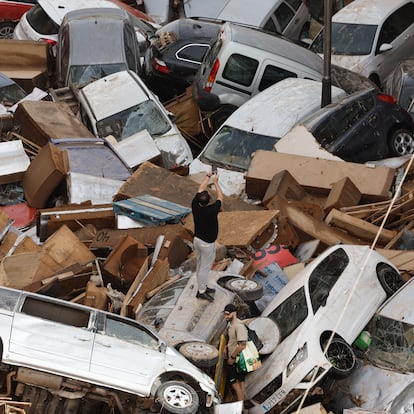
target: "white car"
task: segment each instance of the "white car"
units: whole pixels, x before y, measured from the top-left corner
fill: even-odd
[[[259,299],[263,294],[263,286],[254,280],[247,280],[239,275],[220,272],[210,272],[208,285],[215,289],[214,302],[196,299],[197,281],[196,272],[187,276],[183,276],[171,285],[163,289],[145,303],[137,313],[136,320],[146,324],[157,330],[159,334],[169,345],[173,346],[195,365],[202,368],[215,366],[219,357],[217,349],[220,339],[226,328],[226,322],[223,316],[223,310],[226,305],[233,302],[236,294],[244,301],[253,301]]]
[[[212,165],[217,166],[219,171],[219,181],[224,193],[229,196],[239,195],[245,186],[244,175],[248,168],[253,154],[257,149],[273,150],[275,144],[297,124],[311,114],[319,109],[321,104],[322,82],[299,78],[286,78],[274,84],[251,98],[226,119],[198,156],[190,165],[190,174],[210,171]],[[333,103],[347,94],[342,89],[332,86],[331,93]]]
[[[130,20],[134,27],[141,54],[143,57],[147,47],[146,42],[154,35],[155,31],[159,26],[152,21],[149,17],[130,6],[119,0],[61,0],[57,1],[51,0],[38,0],[34,7],[27,12],[22,16],[13,33],[13,38],[19,40],[33,40],[37,41],[42,40],[47,42],[52,48],[53,55],[55,52],[55,46],[58,39],[59,28],[65,15],[71,11],[92,8],[122,8],[127,12]]]
[[[189,165],[193,159],[191,150],[187,142],[172,121],[172,115],[163,106],[156,95],[151,92],[137,74],[132,71],[128,70],[112,74],[92,82],[80,89],[78,96],[80,104],[80,110],[82,119],[95,135],[102,138],[112,136],[119,142],[134,137],[138,137],[139,133],[146,130],[154,141],[161,154],[163,167],[169,169]],[[141,152],[145,152],[144,147]]]
[[[300,39],[309,29],[310,21],[310,16],[308,8],[305,1],[299,0],[261,0],[260,7],[252,7],[252,5],[244,0],[210,0],[209,2],[193,0],[180,3],[179,14],[184,17],[204,17],[217,20],[234,22],[263,29],[269,32],[282,34],[287,37],[296,40]]]
[[[261,368],[246,377],[246,404],[251,414],[265,413],[277,406],[278,412],[294,407],[301,399],[306,390],[311,390],[328,372],[333,376],[340,378],[349,375],[355,367],[356,357],[351,346],[381,304],[387,297],[398,289],[403,283],[398,271],[390,262],[367,246],[351,245],[336,245],[327,249],[293,278],[275,297],[262,312],[262,316],[271,319],[279,327],[280,343],[270,355],[263,359]],[[327,345],[326,356],[323,351]],[[332,341],[328,343],[332,335]]]
[[[331,62],[361,74],[367,77],[379,86],[383,85],[384,81],[394,68],[398,62],[413,55],[414,45],[414,0],[383,0],[379,1],[365,0],[354,0],[335,14],[332,18],[332,36],[331,41],[332,51]],[[323,54],[324,35],[323,30],[316,36],[310,47],[314,51]]]
[[[414,308],[411,303],[414,293],[414,277],[407,282],[407,283],[382,305],[370,322],[367,329],[370,334],[371,342],[364,355],[364,359],[350,376],[343,380],[335,382],[330,391],[333,400],[329,402],[339,413],[346,408],[353,408],[358,403],[358,409],[373,412],[385,412],[393,414],[411,413],[414,401],[414,356],[413,352],[414,338]]]
[[[36,412],[56,412],[54,396],[67,401],[65,407],[74,400],[86,402],[92,400],[105,403],[106,410],[97,409],[90,411],[103,413],[116,412],[132,413],[138,412],[143,399],[154,397],[153,404],[176,414],[194,414],[220,403],[213,380],[193,365],[174,349],[170,347],[154,332],[135,320],[62,300],[18,290],[0,287],[0,345],[2,368],[0,372],[2,383],[10,382],[10,387],[18,388],[20,393],[31,392],[32,409]]]

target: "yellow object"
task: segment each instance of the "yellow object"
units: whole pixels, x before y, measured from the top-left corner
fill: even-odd
[[[218,391],[223,400],[225,392],[226,384],[226,365],[224,357],[224,353],[227,343],[225,336],[221,335],[219,347],[219,356],[217,364],[216,364],[214,380]]]

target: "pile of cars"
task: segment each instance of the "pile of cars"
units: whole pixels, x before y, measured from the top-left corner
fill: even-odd
[[[328,86],[330,103],[321,108],[326,84],[323,29],[308,46],[302,40],[308,36],[311,24],[309,0],[265,0],[253,8],[243,0],[173,2],[150,0],[144,3],[147,15],[119,0],[36,0],[24,14],[12,18],[14,23],[0,24],[0,37],[48,42],[51,62],[50,100],[59,101],[57,90],[71,91],[74,100],[73,115],[86,131],[84,136],[50,140],[57,148],[66,149],[73,172],[83,173],[93,165],[91,154],[101,159],[95,168],[108,170],[105,178],[124,182],[146,159],[181,175],[207,173],[217,166],[224,195],[238,197],[244,192],[244,176],[256,151],[264,150],[366,164],[395,157],[406,158],[414,153],[414,115],[413,78],[414,0],[354,0],[336,6],[332,22],[332,70]],[[352,407],[359,388],[372,375],[388,377],[387,368],[405,391],[389,386],[393,413],[407,407],[412,385],[412,319],[409,311],[402,317],[392,305],[407,300],[411,283],[405,284],[397,268],[381,254],[365,245],[339,244],[320,251],[317,258],[308,263],[259,312],[254,303],[262,297],[264,287],[233,272],[211,271],[211,284],[216,290],[213,304],[195,298],[196,274],[191,272],[161,290],[136,311],[135,320],[88,307],[22,291],[0,287],[0,377],[6,386],[11,377],[27,393],[18,397],[30,399],[30,387],[45,389],[45,405],[51,413],[59,404],[58,397],[65,399],[65,409],[79,412],[81,404],[88,405],[89,412],[135,413],[147,409],[174,414],[213,413],[222,400],[211,375],[223,360],[219,345],[226,325],[222,312],[226,303],[235,302],[246,311],[246,323],[254,326],[264,344],[261,369],[247,376],[245,408],[250,414],[293,412],[318,384],[337,396],[330,404],[336,410]],[[194,123],[208,121],[211,133],[204,133],[201,150],[180,125],[181,117],[169,110],[171,101],[178,104],[184,95],[196,116]],[[0,76],[3,111],[27,98],[27,93],[7,77]],[[356,342],[363,330],[369,331],[373,342],[364,357],[370,364],[361,368]],[[391,407],[385,398],[363,398],[368,410],[385,410]],[[30,107],[22,104],[19,114]]]

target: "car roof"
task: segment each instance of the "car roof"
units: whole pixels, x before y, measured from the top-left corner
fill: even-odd
[[[124,25],[129,23],[127,12],[121,9],[115,8],[95,8],[91,9],[81,9],[72,11],[66,14],[62,22],[62,28],[69,26],[70,42],[72,46],[71,55],[71,65],[77,65],[102,64],[110,64],[121,63],[125,61],[124,52],[125,48],[124,43]],[[103,40],[105,43],[105,48],[95,47],[90,48],[90,45],[102,45]]]
[[[229,0],[216,17],[226,21],[232,21],[259,27],[263,26],[264,21],[276,5],[282,3],[282,0],[260,0],[260,7],[252,7],[251,3],[245,0]]]
[[[360,98],[362,96],[376,93],[379,91],[375,88],[371,88],[364,90],[355,92],[349,95],[335,103],[332,103],[320,109],[312,114],[302,122],[305,127],[310,131],[312,131],[314,127],[318,125],[320,121],[328,117],[330,117],[332,113],[338,110],[342,107],[348,103]]]
[[[323,60],[315,53],[298,44],[280,36],[264,32],[260,30],[232,23],[227,22],[222,25],[222,30],[226,39],[261,50],[289,59],[314,70],[320,74],[323,72]]]
[[[164,25],[157,30],[157,34],[169,32],[173,32],[178,40],[190,39],[199,38],[216,38],[219,31],[221,27],[222,22],[217,22],[205,20],[195,19],[182,18],[170,22]]]
[[[377,314],[396,320],[400,321],[414,325],[414,308],[412,305],[412,300],[414,293],[414,279],[411,279],[405,284],[384,303],[377,312]]]
[[[253,131],[259,134],[269,136],[281,137],[287,133],[295,124],[312,112],[320,108],[322,89],[322,82],[299,78],[287,78],[269,87],[253,97],[234,112],[223,124],[247,131]],[[332,86],[332,98],[343,97],[347,94],[342,89]]]
[[[38,0],[38,3],[44,10],[53,21],[59,25],[60,25],[66,13],[67,13],[73,10],[89,8],[97,7],[116,8],[120,9],[116,4],[111,2],[107,0]]]
[[[151,94],[137,75],[130,70],[115,73],[95,81],[83,87],[80,91],[85,97],[92,109],[97,120],[101,120],[113,114],[114,102],[118,103],[116,106],[119,113],[141,102],[152,99]]]
[[[391,13],[402,5],[413,1],[407,0],[382,0],[378,1],[368,0],[353,0],[352,2],[333,15],[332,22],[337,22],[355,24],[362,24],[379,25]]]

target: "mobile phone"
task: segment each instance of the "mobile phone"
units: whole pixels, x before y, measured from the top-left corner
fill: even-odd
[[[212,174],[215,175],[217,174],[217,168],[214,164],[212,167]]]

